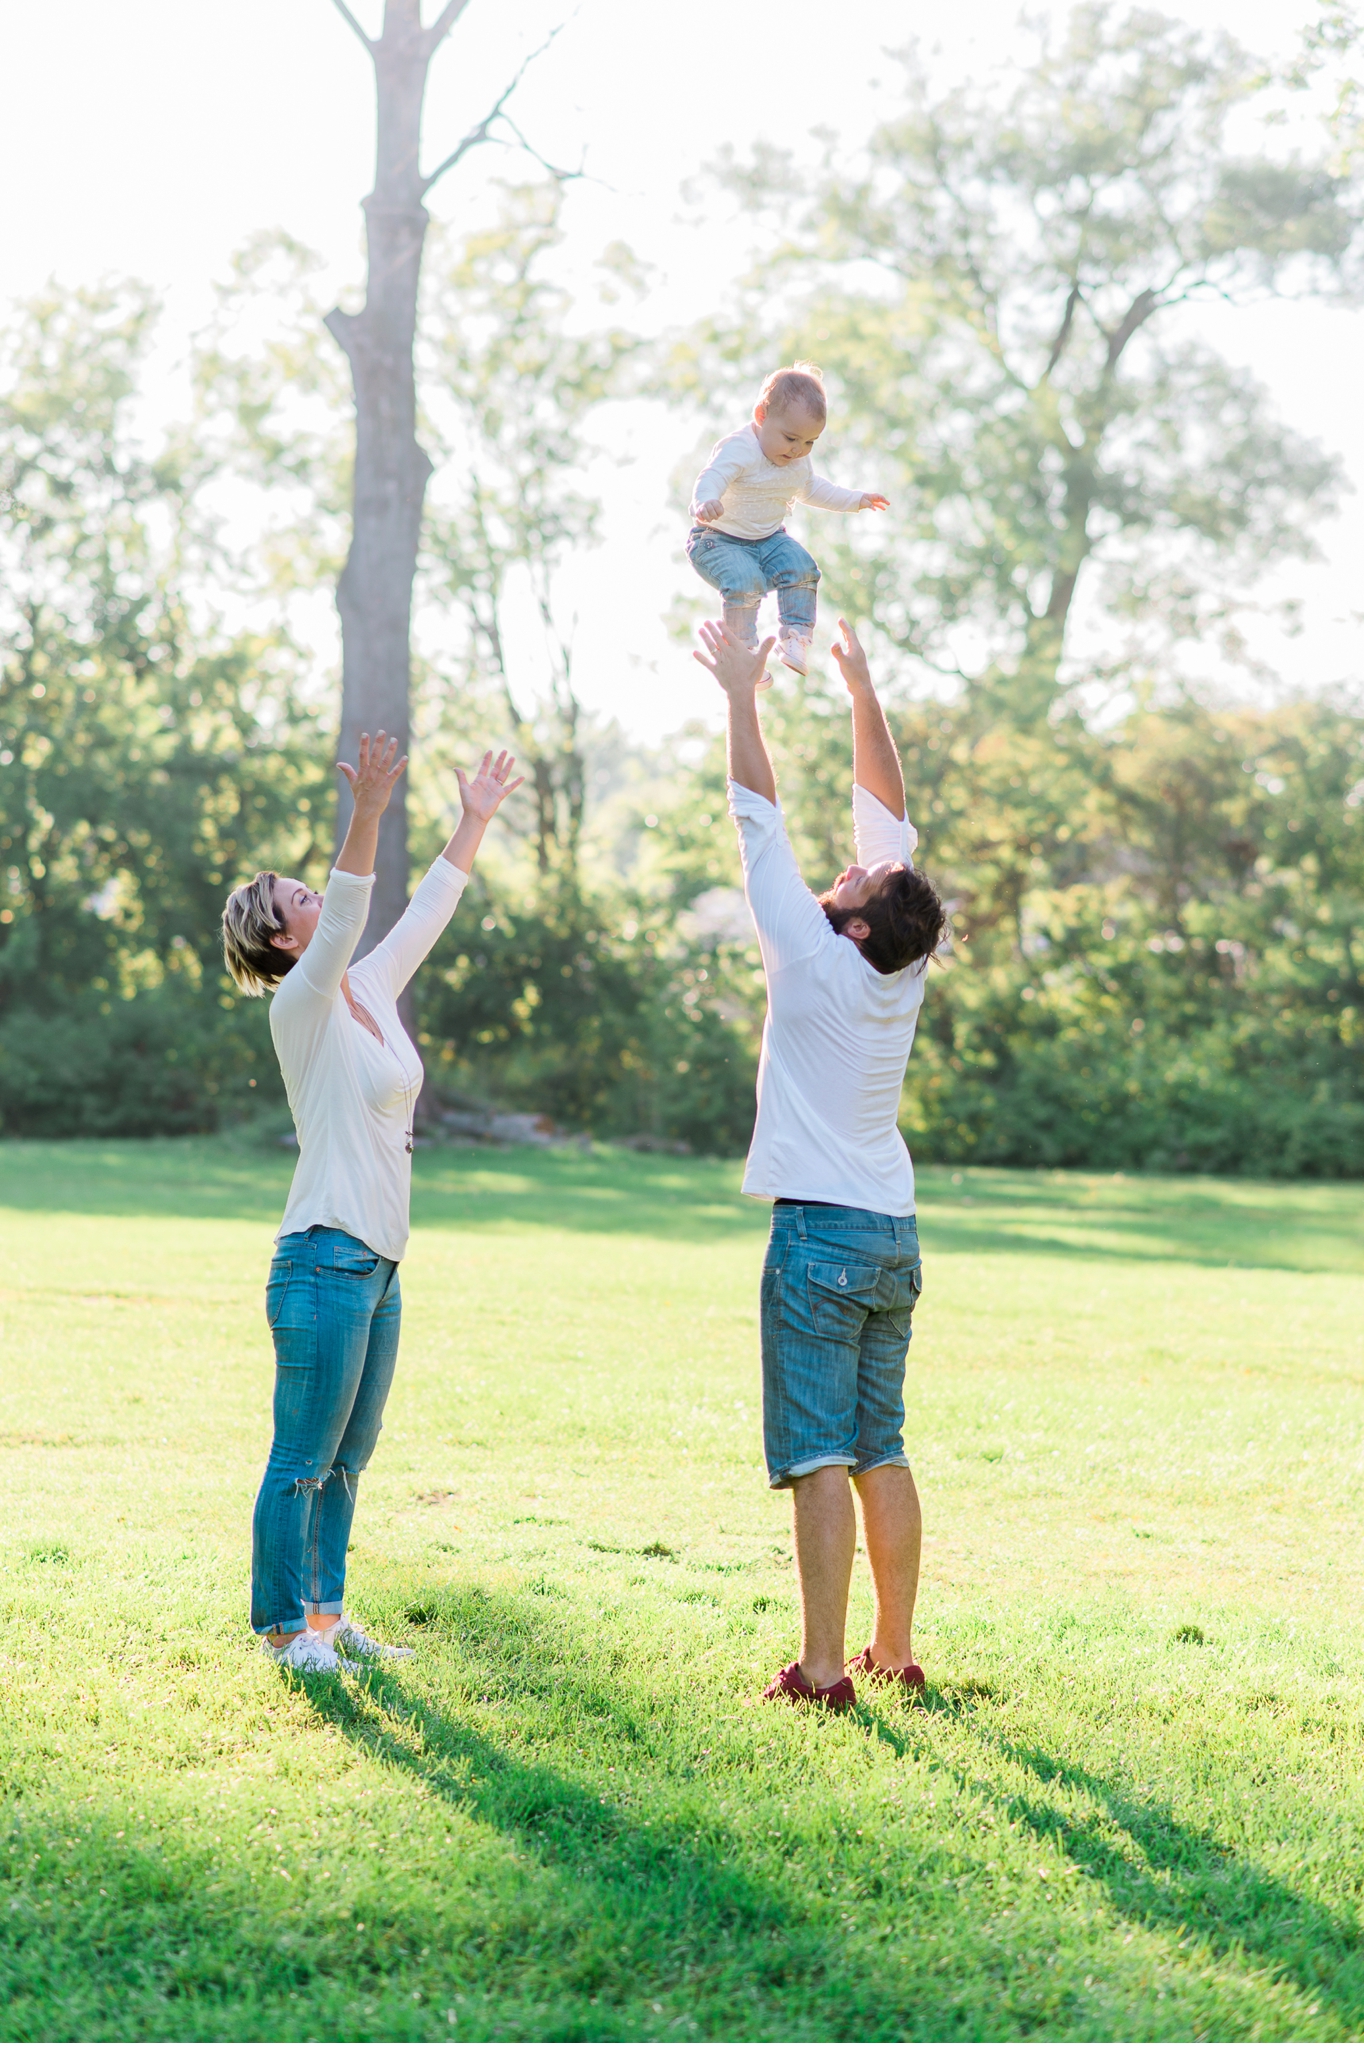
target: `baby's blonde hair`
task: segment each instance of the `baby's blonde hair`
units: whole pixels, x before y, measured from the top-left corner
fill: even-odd
[[[764,382],[757,404],[778,414],[797,409],[804,410],[823,422],[827,417],[827,401],[820,367],[813,363],[801,360],[771,372]]]
[[[270,993],[293,964],[293,954],[272,944],[272,936],[285,933],[287,929],[275,906],[274,891],[278,877],[274,871],[261,871],[250,882],[242,884],[228,896],[222,918],[225,965],[237,986],[247,995],[258,996]]]

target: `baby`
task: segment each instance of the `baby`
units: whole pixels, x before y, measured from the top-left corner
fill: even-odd
[[[725,627],[748,647],[757,646],[757,611],[764,593],[777,590],[780,658],[793,671],[805,675],[816,613],[816,590],[820,573],[812,556],[786,532],[782,521],[796,501],[829,511],[885,510],[889,502],[884,496],[841,488],[816,474],[809,456],[827,421],[826,397],[819,370],[814,364],[802,362],[771,372],[764,384],[749,424],[719,440],[696,483],[690,509],[696,522],[687,541],[687,554],[700,576],[723,594]],[[770,686],[771,675],[765,675],[758,687]]]

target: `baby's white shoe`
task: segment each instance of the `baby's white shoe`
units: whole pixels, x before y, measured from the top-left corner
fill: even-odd
[[[790,629],[782,629],[779,635],[779,646],[780,658],[786,666],[802,676],[807,675],[811,638]]]
[[[770,689],[773,685],[774,678],[769,670],[765,669],[762,675],[755,684],[755,690],[759,692]]]

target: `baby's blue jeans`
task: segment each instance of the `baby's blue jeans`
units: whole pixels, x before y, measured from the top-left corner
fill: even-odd
[[[688,536],[687,551],[695,570],[722,595],[725,625],[744,645],[757,646],[757,611],[766,592],[776,590],[780,624],[808,639],[816,621],[816,593],[821,571],[810,554],[782,528],[764,540],[739,539],[698,523]]]
[[[334,1614],[342,1610],[348,1544],[360,1475],[375,1449],[397,1358],[401,1313],[397,1264],[340,1229],[319,1226],[280,1238],[267,1283],[266,1312],[275,1347],[274,1438],[253,1516],[251,1626],[258,1633],[298,1631],[306,1625],[305,1608]]]

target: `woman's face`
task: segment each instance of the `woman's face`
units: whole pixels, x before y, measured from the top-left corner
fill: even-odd
[[[293,878],[277,877],[274,888],[274,907],[285,928],[284,934],[273,934],[271,943],[295,955],[301,954],[307,947],[316,929],[322,902],[321,896]]]

